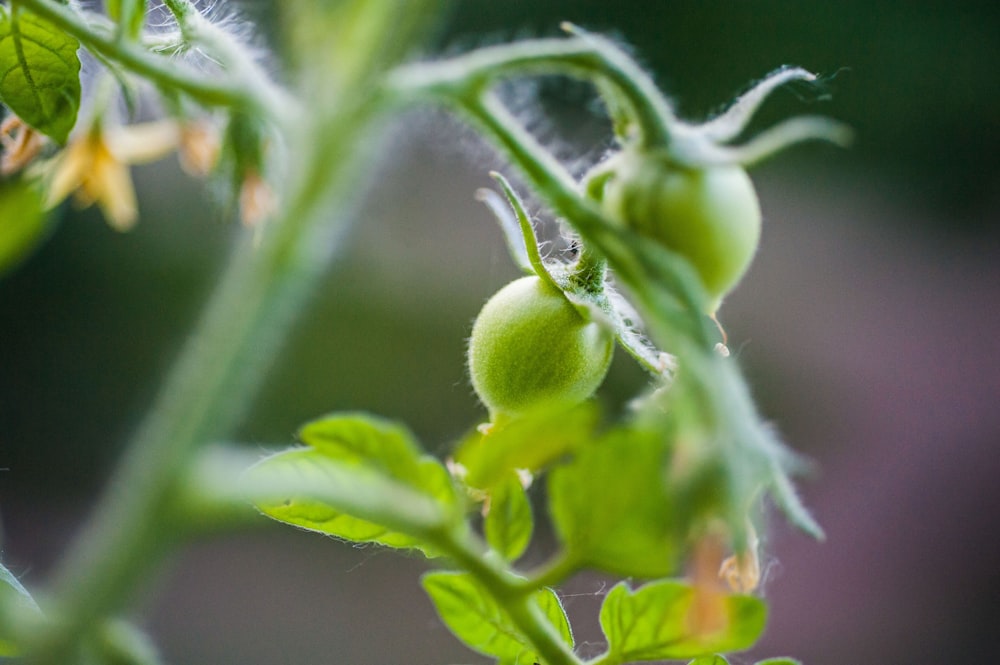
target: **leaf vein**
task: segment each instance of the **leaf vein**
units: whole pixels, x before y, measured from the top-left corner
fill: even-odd
[[[48,122],[53,119],[48,113],[44,106],[40,95],[35,83],[26,58],[22,41],[23,34],[20,29],[20,24],[17,12],[13,11],[11,19],[11,36],[13,40],[15,53],[18,64],[23,71],[27,83],[32,96],[39,111],[45,121]]]

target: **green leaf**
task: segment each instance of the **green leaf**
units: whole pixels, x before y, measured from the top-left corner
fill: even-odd
[[[678,526],[676,501],[667,491],[665,470],[668,451],[660,433],[622,429],[581,447],[571,462],[552,471],[549,481],[549,507],[557,534],[567,549],[584,562],[602,570],[628,576],[652,578],[674,573],[683,535]]]
[[[259,485],[255,501],[258,509],[273,519],[314,531],[356,542],[374,542],[391,547],[419,549],[429,556],[436,556],[434,548],[423,542],[428,530],[438,527],[457,513],[458,503],[450,475],[436,459],[423,455],[406,429],[389,422],[365,415],[347,414],[328,417],[305,426],[299,435],[311,448],[290,449],[263,460],[248,471],[248,483]]]
[[[633,592],[624,581],[615,586],[605,599],[600,612],[600,623],[608,643],[608,649],[617,662],[692,658],[749,648],[760,637],[766,622],[766,605],[756,597],[740,595],[726,595],[717,599],[724,604],[725,619],[722,626],[709,632],[700,631],[691,623],[698,610],[698,600],[695,589],[691,586],[674,580],[664,580],[648,584]]]
[[[423,453],[413,436],[405,427],[387,420],[365,414],[333,414],[307,424],[299,431],[299,438],[322,455],[352,465],[360,465],[411,487],[449,506],[457,505],[457,498],[450,474],[438,460]]]
[[[501,426],[494,426],[486,433],[477,432],[464,441],[456,452],[456,458],[467,470],[466,482],[472,487],[487,488],[504,479],[509,472],[515,469],[525,469],[535,472],[571,451],[592,437],[598,414],[593,404],[586,403],[569,409],[549,407],[526,415]]]
[[[530,645],[528,640],[514,624],[508,614],[472,576],[466,573],[442,572],[433,572],[422,577],[422,583],[444,623],[456,637],[477,652],[498,658],[502,663],[515,663],[522,665],[540,662],[540,658]],[[573,647],[573,639],[568,620],[558,598],[551,589],[542,589],[534,594],[532,600],[538,605],[568,646]]]
[[[0,100],[24,121],[60,144],[64,143],[75,124],[80,103],[81,89],[79,76],[80,62],[77,53],[79,42],[44,19],[23,11],[3,9],[0,13]]]
[[[15,656],[19,653],[15,637],[12,633],[8,617],[12,614],[27,613],[41,616],[41,612],[37,604],[27,590],[7,568],[0,563],[0,657]]]
[[[538,604],[550,622],[556,629],[565,644],[573,649],[575,643],[570,623],[558,595],[551,588],[544,588],[535,593],[535,600]]]
[[[43,198],[38,190],[23,180],[0,181],[0,275],[14,267],[22,260],[43,240],[50,228],[43,210]]]
[[[346,413],[330,415],[308,423],[299,430],[298,438],[305,444],[329,457],[355,463],[360,463],[419,488],[423,488],[429,480],[421,466],[432,458],[424,456],[412,435],[405,427],[383,419],[365,414]],[[433,492],[439,489],[433,482],[428,488]]]
[[[511,471],[505,480],[490,490],[489,501],[489,510],[484,521],[484,530],[487,542],[508,561],[514,561],[522,555],[530,543],[533,527],[533,519],[530,501],[517,474]]]

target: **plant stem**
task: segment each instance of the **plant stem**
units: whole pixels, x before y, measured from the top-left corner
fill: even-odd
[[[58,611],[66,618],[55,635],[48,635],[39,662],[62,665],[72,645],[94,620],[114,610],[173,539],[161,519],[167,514],[177,480],[193,450],[206,441],[221,434],[240,416],[296,311],[301,307],[310,284],[319,276],[322,265],[309,261],[299,242],[310,236],[310,225],[326,222],[314,209],[308,216],[286,217],[275,224],[274,237],[258,248],[248,232],[240,241],[195,333],[171,372],[148,417],[142,423],[92,521],[59,568],[55,585]],[[305,202],[291,208],[298,214],[308,207]]]
[[[504,604],[505,609],[515,624],[528,639],[538,652],[547,665],[581,665],[581,661],[563,640],[531,595],[524,595],[513,599]]]
[[[588,294],[600,294],[604,292],[607,267],[607,260],[600,254],[596,252],[586,243],[580,243],[580,252],[578,260],[572,267],[569,278],[574,287]]]
[[[142,27],[145,9],[145,0],[123,0],[118,7],[119,16],[117,18],[117,39],[122,42],[135,40]]]
[[[253,52],[242,44],[230,34],[205,18],[199,10],[188,0],[164,0],[164,3],[175,17],[185,39],[188,43],[202,47],[210,57],[217,59],[228,75],[240,83],[242,87],[254,90],[255,95],[271,116],[280,115],[289,116],[296,105],[295,101],[280,88],[272,83],[269,77],[258,64]]]
[[[237,86],[222,79],[210,79],[178,67],[176,61],[150,53],[133,42],[121,40],[117,30],[109,26],[87,21],[82,14],[71,7],[46,0],[17,0],[17,4],[52,22],[57,27],[76,38],[87,48],[124,66],[133,72],[163,86],[184,92],[201,103],[212,106],[246,107],[250,106],[272,114],[275,110],[269,97],[262,94],[257,87],[247,87],[242,80]]]
[[[541,39],[483,48],[443,62],[414,64],[397,70],[390,83],[392,88],[403,95],[418,91],[436,96],[459,96],[478,93],[501,77],[550,73],[576,76],[588,81],[607,82],[602,89],[613,95],[616,108],[623,105],[635,123],[636,140],[643,147],[666,146],[670,141],[670,126],[677,122],[669,104],[650,77],[617,47],[605,38],[590,34],[566,24],[575,37],[567,39]]]
[[[565,642],[534,600],[532,592],[541,587],[531,588],[506,568],[498,566],[492,559],[483,556],[486,548],[479,543],[464,524],[460,527],[444,532],[434,543],[480,583],[506,611],[513,622],[542,658],[547,665],[582,665],[582,662]]]
[[[519,580],[516,587],[524,593],[538,590],[547,587],[555,587],[559,585],[579,570],[581,566],[580,560],[568,551],[564,550],[551,561],[524,580]]]
[[[370,40],[360,46],[351,75],[342,79],[343,102],[333,107],[311,108],[309,114],[278,125],[296,159],[289,167],[286,178],[291,185],[279,216],[270,222],[259,239],[246,232],[240,239],[190,341],[182,351],[84,531],[57,568],[52,587],[52,615],[58,618],[31,639],[26,660],[34,665],[65,665],[76,662],[76,645],[100,618],[117,610],[176,539],[172,502],[182,493],[177,486],[194,452],[204,443],[224,433],[238,420],[262,379],[286,332],[326,266],[345,217],[341,211],[370,149],[367,130],[386,105],[377,95],[377,78],[387,64],[381,44],[391,37],[394,53],[413,40],[432,1],[404,3],[388,0],[363,5],[361,15],[376,3],[380,24],[369,22]],[[120,52],[80,24],[70,11],[41,0],[28,0],[24,3],[91,45],[97,45],[138,71],[159,81],[159,62],[130,50]],[[169,79],[214,96],[220,92],[172,75]],[[214,97],[235,104],[247,101],[234,93]]]

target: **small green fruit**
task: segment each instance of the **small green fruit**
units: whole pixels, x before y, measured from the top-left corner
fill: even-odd
[[[528,276],[514,281],[503,288],[486,303],[476,319],[469,342],[468,363],[473,386],[480,399],[490,412],[493,421],[520,415],[543,404],[555,402],[566,404],[581,402],[594,393],[606,374],[613,356],[614,336],[610,329],[584,317],[562,292],[536,276]]]
[[[695,169],[682,168],[657,155],[635,154],[625,156],[604,189],[603,204],[609,215],[642,235],[652,238],[689,261],[698,273],[709,297],[705,313],[714,314],[725,295],[734,288],[749,266],[758,246],[761,227],[761,212],[754,186],[743,168],[737,165],[708,166]]]

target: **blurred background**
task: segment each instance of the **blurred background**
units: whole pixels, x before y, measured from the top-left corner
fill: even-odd
[[[815,543],[775,518],[767,540],[770,627],[761,646],[733,661],[788,654],[810,665],[989,663],[997,651],[1000,608],[1000,354],[1000,21],[995,2],[847,0],[838,3],[540,0],[528,3],[463,0],[446,16],[428,52],[451,52],[519,37],[557,34],[558,21],[568,20],[624,39],[691,120],[709,115],[760,76],[785,63],[819,72],[821,86],[784,88],[762,110],[757,129],[796,112],[828,114],[854,126],[858,142],[849,150],[805,145],[754,170],[766,221],[761,252],[747,277],[720,312],[734,349],[764,411],[793,447],[815,460],[816,473],[801,481],[802,494],[828,532],[827,542]],[[201,187],[167,162],[137,170],[142,223],[128,235],[115,233],[93,212],[67,210],[51,237],[30,259],[0,280],[0,513],[3,560],[29,588],[43,585],[50,568],[74,533],[187,334],[238,229],[222,223]],[[438,454],[481,418],[463,369],[463,341],[483,300],[515,274],[494,221],[472,195],[503,163],[466,127],[429,109],[408,114],[388,126],[369,189],[357,202],[353,230],[236,439],[262,449],[289,442],[299,423],[331,410],[363,409],[404,421]],[[140,613],[170,663],[216,665],[427,664],[486,662],[462,648],[438,623],[416,582],[425,562],[372,548],[354,548],[313,535],[264,524],[259,531],[194,544],[140,594]],[[559,154],[582,165],[599,157],[610,143],[598,105],[585,87],[549,80],[511,91],[515,108],[535,107],[530,124]],[[595,616],[607,581],[585,574],[568,585],[565,598],[584,656],[601,652]],[[599,397],[614,409],[643,385],[643,375],[621,356]],[[267,16],[271,3],[260,0],[239,5],[254,21]]]

